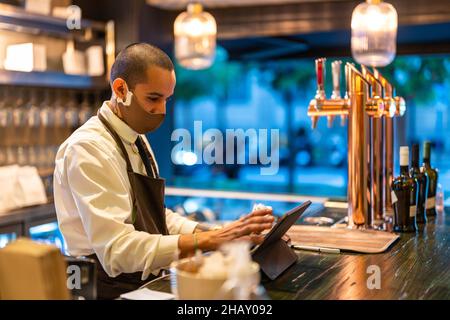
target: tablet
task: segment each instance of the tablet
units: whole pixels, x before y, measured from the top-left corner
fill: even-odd
[[[263,242],[252,251],[252,257],[260,266],[261,271],[271,280],[275,279],[292,265],[295,264],[298,258],[296,253],[287,245],[285,241],[281,239],[283,236],[289,229],[300,217],[311,204],[310,200],[294,208],[281,217],[275,225],[265,236]]]
[[[278,220],[278,222],[272,228],[265,236],[263,241],[260,245],[255,248],[255,250],[269,245],[281,239],[290,228],[301,216],[311,204],[309,200],[290,210]]]

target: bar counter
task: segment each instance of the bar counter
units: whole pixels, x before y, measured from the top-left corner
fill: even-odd
[[[271,281],[263,277],[262,283],[271,299],[303,300],[308,299],[450,299],[450,222],[450,207],[447,207],[444,214],[440,214],[435,218],[431,218],[425,226],[419,225],[420,230],[415,234],[404,233],[400,235],[400,239],[385,252],[380,254],[363,254],[344,252],[339,254],[310,252],[296,250],[298,261],[275,280]],[[0,216],[1,226],[19,224],[26,235],[27,225],[46,222],[55,219],[53,204],[41,206],[20,210]],[[367,280],[372,274],[367,271],[368,267],[373,265],[380,267],[381,277],[381,289],[368,289]],[[170,282],[167,278],[148,283],[147,288],[170,293]],[[311,212],[313,216],[342,216],[347,210],[342,209],[329,209],[324,212]]]
[[[401,238],[385,252],[380,254],[366,254],[346,253],[334,254],[303,251],[297,251],[298,261],[273,282],[263,278],[262,283],[271,299],[305,300],[310,299],[430,299],[450,299],[450,208],[446,208],[445,213],[429,220],[424,229],[421,225],[420,231],[415,234],[401,234]],[[367,271],[368,267],[373,265],[378,266],[381,272],[381,289],[368,289],[367,280],[372,274]],[[170,292],[170,281],[162,279],[147,284],[148,289]]]

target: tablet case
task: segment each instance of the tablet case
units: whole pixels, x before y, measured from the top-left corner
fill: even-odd
[[[291,211],[286,214],[287,218],[286,218],[288,225],[284,224],[279,226],[278,230],[272,230],[278,233],[277,240],[273,241],[271,237],[266,236],[265,241],[253,252],[252,256],[253,260],[259,264],[261,270],[269,279],[273,280],[275,279],[288,268],[296,262],[298,257],[293,249],[281,238],[287,231],[300,217],[310,205],[311,201],[307,201],[300,206],[291,210]],[[299,215],[294,219],[292,216]],[[281,233],[279,232],[281,227]]]
[[[267,246],[263,247],[259,250],[258,249],[254,252],[253,256],[253,260],[259,264],[261,270],[269,279],[273,280],[275,279],[288,268],[296,262],[298,258],[294,250],[289,247],[284,240],[281,239],[277,241],[272,243]]]

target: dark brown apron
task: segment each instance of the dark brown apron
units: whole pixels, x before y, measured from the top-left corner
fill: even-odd
[[[134,172],[128,155],[122,140],[104,117],[98,112],[98,117],[107,129],[119,147],[126,162],[128,175],[131,188],[131,194],[133,201],[132,223],[137,231],[142,231],[152,234],[169,235],[166,223],[165,214],[164,196],[165,190],[165,180],[159,178],[154,160],[150,153],[146,149],[146,153],[149,158],[153,171],[146,166],[147,175],[153,174],[153,177],[140,174]],[[89,256],[97,261],[97,293],[98,299],[113,299],[118,297],[123,293],[135,290],[156,276],[152,275],[144,281],[141,280],[142,272],[130,273],[123,273],[118,276],[113,278],[108,276],[101,265],[96,255]],[[143,159],[144,162],[148,159]]]

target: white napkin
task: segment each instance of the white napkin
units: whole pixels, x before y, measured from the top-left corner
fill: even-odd
[[[271,206],[267,206],[261,203],[257,203],[259,204],[254,204],[253,209],[252,207],[252,212],[255,211],[263,209],[271,209],[272,211],[272,207]]]
[[[0,167],[0,214],[11,210],[27,206],[43,204],[47,203],[47,199],[45,191],[45,188],[36,168],[27,166],[23,167],[16,165]]]
[[[152,290],[145,288],[141,289],[140,289],[123,294],[120,297],[124,299],[131,300],[171,300],[175,298],[176,297],[172,294]]]

